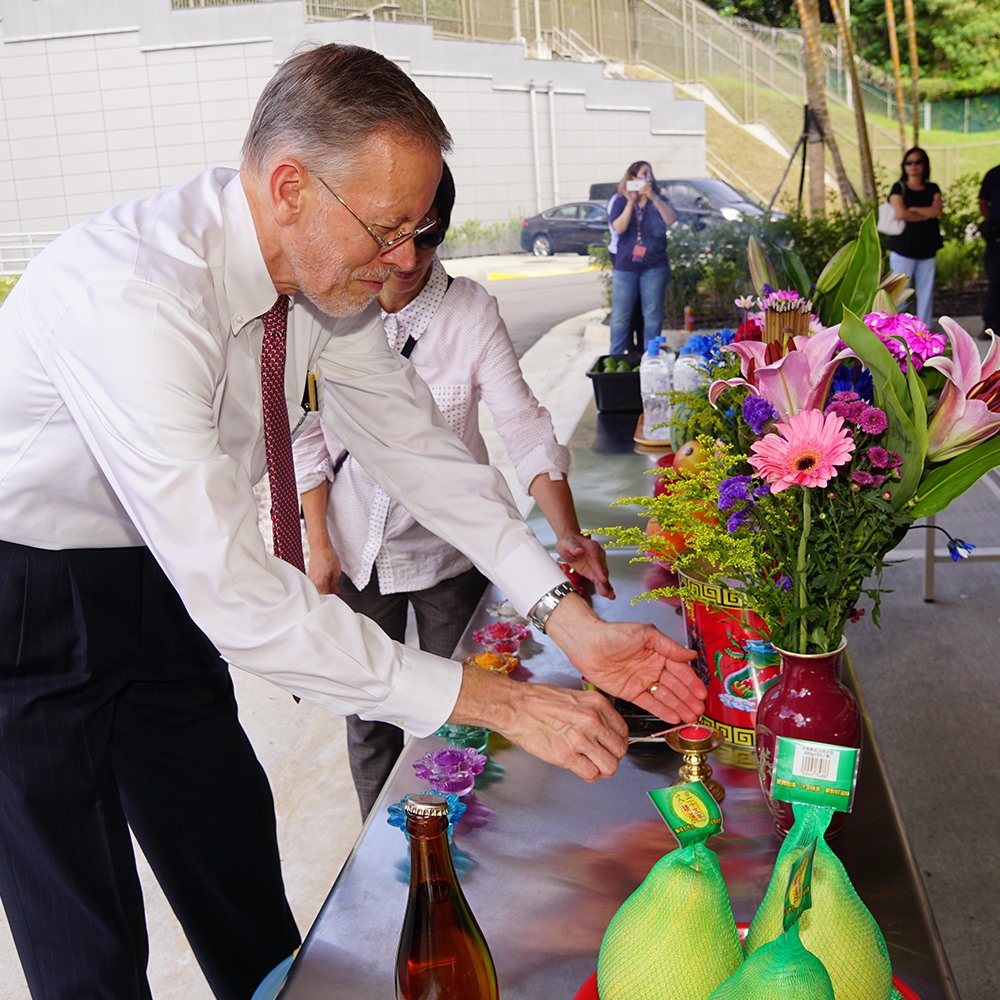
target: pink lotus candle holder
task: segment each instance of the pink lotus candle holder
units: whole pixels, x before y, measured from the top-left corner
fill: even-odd
[[[469,748],[445,747],[425,754],[412,764],[416,776],[426,781],[433,790],[448,794],[465,795],[472,791],[477,776],[483,772],[487,759],[485,755]]]
[[[521,643],[531,634],[529,628],[521,622],[499,621],[475,630],[472,638],[491,652],[517,654]]]

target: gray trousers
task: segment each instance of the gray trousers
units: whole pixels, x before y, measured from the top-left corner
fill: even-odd
[[[420,649],[442,656],[451,657],[488,584],[487,580],[477,569],[473,568],[424,590],[381,595],[375,569],[369,584],[359,591],[344,573],[340,580],[340,597],[355,611],[373,620],[393,639],[403,643],[405,637],[408,608],[412,605],[415,615]],[[403,747],[404,735],[401,729],[388,723],[362,720],[356,715],[346,717],[349,761],[363,820],[371,810]]]

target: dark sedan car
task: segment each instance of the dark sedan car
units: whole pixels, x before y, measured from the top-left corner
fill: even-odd
[[[731,222],[762,217],[767,210],[746,193],[719,179],[718,178],[659,180],[661,194],[668,202],[677,214],[679,223],[701,230],[708,223]],[[618,186],[615,182],[591,184],[590,197],[608,199]],[[769,216],[774,219],[785,218],[785,213],[772,211]]]
[[[537,256],[548,256],[557,252],[571,252],[587,255],[589,245],[605,243],[609,235],[608,220],[605,203],[600,201],[584,201],[563,204],[526,219],[522,222],[521,247]]]

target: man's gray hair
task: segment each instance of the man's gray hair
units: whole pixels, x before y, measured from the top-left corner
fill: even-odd
[[[398,66],[375,51],[352,45],[328,44],[297,53],[284,62],[265,87],[255,109],[242,149],[244,164],[257,175],[278,155],[294,155],[310,169],[327,169],[335,173],[348,169],[369,139],[379,132],[389,132],[395,139],[409,139],[438,149],[442,154],[451,150],[452,138],[431,101]]]

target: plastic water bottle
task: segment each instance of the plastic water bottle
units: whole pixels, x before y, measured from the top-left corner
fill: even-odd
[[[702,366],[705,360],[702,356],[694,354],[682,354],[677,358],[673,371],[673,386],[675,390],[687,392],[695,390],[708,379]]]
[[[647,440],[664,441],[670,438],[669,424],[671,413],[671,404],[666,395],[672,388],[673,354],[664,352],[665,339],[657,336],[650,341],[640,364],[640,390],[643,406],[643,435]]]

